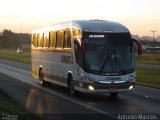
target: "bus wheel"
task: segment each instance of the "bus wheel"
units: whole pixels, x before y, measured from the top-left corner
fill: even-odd
[[[68,78],[68,90],[69,94],[73,96],[74,94],[75,96],[74,83],[73,79],[71,75],[69,75]]]
[[[42,86],[46,86],[46,81],[44,80],[44,76],[42,68],[39,68],[39,79]]]
[[[111,97],[117,97],[118,96],[118,92],[112,92],[110,93]]]

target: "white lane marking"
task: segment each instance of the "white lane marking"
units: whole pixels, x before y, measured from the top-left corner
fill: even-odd
[[[88,105],[75,100],[68,97],[62,95],[56,92],[52,91],[48,89],[46,89],[35,84],[24,80],[24,79],[19,78],[16,76],[9,74],[6,73],[2,71],[0,71],[0,72],[12,77],[21,81],[29,84],[43,90],[50,93],[58,96],[62,98],[70,101],[82,106],[90,109],[97,112],[108,116],[113,118],[117,118],[117,117],[112,115],[109,113],[102,110],[96,108]]]

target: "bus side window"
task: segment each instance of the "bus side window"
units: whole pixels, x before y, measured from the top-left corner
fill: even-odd
[[[33,34],[32,41],[32,45],[35,47],[37,47],[37,35],[35,34]]]
[[[63,46],[64,33],[64,31],[57,31],[57,37],[56,48],[62,48]]]
[[[38,47],[43,47],[43,33],[39,33],[38,36]]]
[[[45,35],[44,36],[43,47],[49,47],[49,33],[47,32],[43,34]]]
[[[71,48],[71,31],[70,30],[66,30],[65,33],[64,44],[64,48]]]
[[[80,51],[80,46],[78,42],[76,41],[78,40],[74,40],[74,44],[75,54],[76,61],[79,66],[83,68],[83,57]]]
[[[37,47],[40,47],[40,34],[37,34]]]
[[[49,33],[49,38],[50,44],[49,42],[50,46],[51,47],[55,47],[56,43],[56,33],[57,32],[53,31]]]
[[[77,36],[76,33],[76,29],[74,27],[73,29],[73,37]]]
[[[80,30],[76,28],[74,28],[73,31],[73,37],[78,36],[82,36],[82,34]]]

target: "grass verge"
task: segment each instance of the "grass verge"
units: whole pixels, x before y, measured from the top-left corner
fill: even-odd
[[[9,60],[16,61],[24,63],[31,64],[31,56],[30,55],[18,54],[14,54],[4,53],[0,53],[0,58]]]
[[[3,120],[1,119],[7,120],[5,119],[9,120],[13,119],[18,120],[34,120],[38,117],[35,115],[31,114],[26,110],[25,109],[23,106],[19,105],[16,101],[12,100],[12,98],[6,94],[1,90],[0,91],[0,119]]]
[[[136,62],[140,64],[159,64],[160,66],[160,55],[158,54],[144,54],[140,56],[137,56],[136,54]]]
[[[136,83],[144,86],[152,87],[156,88],[160,88],[160,68],[153,68],[155,69],[151,68],[136,68],[137,79]]]

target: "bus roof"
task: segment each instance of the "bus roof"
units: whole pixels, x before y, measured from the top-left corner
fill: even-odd
[[[123,25],[119,23],[111,21],[103,20],[74,20],[72,21],[68,21],[55,24],[47,27],[43,29],[39,29],[38,31],[46,31],[54,29],[59,29],[68,27],[72,26],[77,27],[82,31],[91,32],[103,32],[118,33],[129,32],[129,30]],[[33,31],[35,32],[38,30]]]
[[[73,25],[78,27],[79,28],[83,31],[94,32],[111,32],[115,33],[119,32],[117,33],[122,32],[129,32],[129,30],[124,26],[116,22],[103,20],[76,20],[72,21],[72,23]]]

